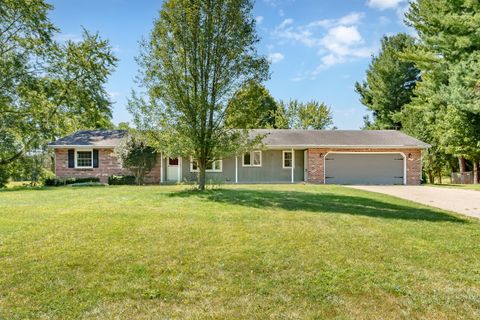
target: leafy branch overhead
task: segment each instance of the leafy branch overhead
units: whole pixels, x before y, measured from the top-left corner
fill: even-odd
[[[0,86],[0,163],[0,170],[6,170],[6,166],[17,160],[27,152],[39,147],[59,136],[83,128],[99,128],[111,126],[111,101],[105,89],[106,82],[116,65],[117,61],[108,42],[83,29],[83,39],[78,42],[69,41],[59,42],[54,40],[60,31],[49,21],[48,14],[52,7],[43,1],[6,0],[2,2],[0,13]]]

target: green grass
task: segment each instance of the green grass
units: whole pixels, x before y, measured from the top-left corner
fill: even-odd
[[[186,190],[184,186],[57,188],[0,191],[0,319],[162,319],[166,318],[297,319],[311,318],[402,319],[422,318],[427,319],[480,318],[480,225],[478,221],[379,194],[333,186],[289,185],[264,186],[226,186],[219,190],[200,193]]]
[[[456,188],[473,190],[480,191],[480,184],[450,184],[444,183],[442,184],[426,184],[429,186],[439,187]]]

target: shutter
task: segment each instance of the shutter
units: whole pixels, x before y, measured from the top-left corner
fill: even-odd
[[[75,156],[74,151],[75,153],[74,149],[69,149],[68,152],[68,168],[74,168],[75,166]]]
[[[93,152],[93,168],[98,168],[99,166],[99,153],[98,149],[94,149]]]

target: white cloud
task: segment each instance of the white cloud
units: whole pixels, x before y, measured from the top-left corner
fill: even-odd
[[[354,12],[351,13],[343,17],[338,20],[338,24],[343,25],[351,25],[358,24],[363,17],[364,17],[364,13]]]
[[[257,25],[259,25],[263,22],[264,18],[263,16],[258,16],[255,18]]]
[[[277,63],[283,60],[284,59],[284,55],[282,53],[276,52],[268,55],[268,60],[273,64]]]
[[[348,62],[357,58],[369,57],[373,52],[372,48],[365,46],[365,42],[359,30],[359,25],[364,16],[364,13],[353,12],[337,19],[324,19],[310,22],[304,25],[296,25],[294,20],[289,18],[282,21],[274,30],[272,35],[280,40],[280,43],[296,43],[301,44],[309,48],[314,48],[320,57],[320,64],[312,71],[305,73],[303,77],[314,78],[322,71],[335,65]],[[298,76],[291,80],[296,81],[301,77]]]
[[[406,0],[368,0],[367,3],[368,6],[374,8],[381,10],[382,10],[397,8],[400,4]]]

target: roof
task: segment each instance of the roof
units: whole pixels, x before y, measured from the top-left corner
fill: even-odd
[[[427,148],[431,146],[417,139],[407,135],[399,131],[389,130],[308,130],[286,129],[254,129],[249,132],[252,137],[259,135],[265,135],[263,142],[268,148],[297,148],[320,147],[353,148]],[[91,146],[92,147],[115,147],[127,134],[127,130],[83,130],[67,136],[49,144],[50,147],[58,148]]]
[[[364,147],[379,148],[393,147],[398,148],[427,148],[431,146],[417,139],[395,130],[307,130],[285,129],[256,129],[251,131],[251,136],[262,135],[266,135],[262,142],[269,148],[292,147],[329,147],[352,148],[360,148]]]
[[[122,139],[126,136],[128,130],[83,130],[57,140],[49,144],[50,147],[80,147],[84,146],[99,147],[113,147],[117,146]]]

